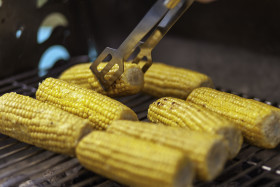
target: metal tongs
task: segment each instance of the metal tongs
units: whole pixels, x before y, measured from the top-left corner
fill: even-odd
[[[97,78],[102,86],[104,90],[108,90],[109,87],[121,76],[124,71],[124,63],[131,59],[132,63],[138,64],[140,60],[144,60],[145,64],[142,68],[144,74],[152,64],[152,58],[151,53],[154,48],[169,30],[181,16],[190,6],[194,0],[157,0],[157,1],[148,12],[140,22],[130,34],[117,49],[106,47],[103,51],[92,64],[90,68],[93,73]],[[118,65],[118,70],[106,81],[105,76],[110,70],[114,65]],[[98,65],[103,62],[107,62],[106,66],[100,71],[97,69]]]

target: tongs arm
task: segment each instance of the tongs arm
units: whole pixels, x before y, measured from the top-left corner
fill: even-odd
[[[142,68],[143,73],[144,71],[145,73],[152,64],[152,58],[151,53],[152,51],[155,47],[161,40],[169,30],[177,21],[183,14],[191,5],[193,1],[194,0],[172,0],[174,1],[169,1],[168,6],[172,7],[158,25],[154,30],[153,32],[145,42],[143,42],[138,46],[140,50],[136,57],[132,61],[133,63],[137,63],[144,58],[146,59],[146,63]]]
[[[146,57],[147,62],[142,69],[144,73],[149,67],[152,63],[151,51],[168,31],[191,4],[194,0],[158,0],[152,7],[140,22],[120,46],[118,49],[106,48],[97,58],[92,64],[90,68],[97,78],[105,90],[106,90],[120,77],[124,70],[124,62],[129,59],[138,47],[141,51],[131,60],[135,63],[137,63],[141,60]],[[105,76],[115,64],[118,66],[118,70],[109,79],[105,79]],[[101,62],[107,62],[105,68],[100,71],[97,68]],[[147,38],[144,42],[140,41]],[[106,61],[109,56],[110,60]]]

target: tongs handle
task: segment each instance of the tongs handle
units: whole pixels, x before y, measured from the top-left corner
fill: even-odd
[[[140,52],[136,55],[132,61],[135,63],[137,63],[146,56],[147,62],[142,69],[145,72],[149,68],[152,63],[151,52],[152,50],[173,25],[177,20],[190,5],[194,0],[158,0],[152,7],[136,27],[124,41],[118,49],[106,48],[104,50],[97,58],[92,64],[90,68],[106,91],[121,75],[124,71],[124,62],[129,59],[138,46],[140,48]],[[118,70],[108,79],[106,79],[105,76],[110,70],[114,65],[118,65]],[[100,71],[97,69],[98,65],[102,62],[107,62],[107,65]],[[155,29],[149,36],[146,41],[142,42],[140,41],[149,34],[152,29]]]

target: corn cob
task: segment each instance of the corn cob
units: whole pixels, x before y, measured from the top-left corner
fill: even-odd
[[[201,73],[196,72],[188,69],[180,68],[160,63],[153,63],[153,64],[144,75],[144,85],[143,92],[156,97],[164,97],[168,96],[177,98],[186,99],[190,92],[195,88],[204,86],[207,87],[213,87],[213,83],[211,78]],[[142,65],[142,63],[139,64]]]
[[[121,103],[113,99],[98,93],[94,91],[79,87],[79,86],[65,82],[65,81],[52,78],[48,78],[40,84],[38,89],[36,93],[36,98],[41,101],[51,104],[66,111],[79,116],[87,119],[90,121],[93,128],[98,130],[102,130],[106,129],[109,124],[114,120],[119,119],[138,120],[136,113],[129,108]]]
[[[177,150],[167,147],[155,144],[151,142],[137,139],[128,136],[122,135],[111,134],[107,132],[96,131],[91,133],[80,141],[76,149],[78,159],[83,166],[101,175],[127,185],[136,186],[191,186],[194,172],[192,163],[185,157],[183,153]]]
[[[241,147],[243,140],[241,133],[233,124],[233,123],[226,119],[211,111],[206,110],[202,107],[198,105],[192,104],[180,99],[174,98],[166,97],[157,100],[149,106],[148,113],[148,117],[152,122],[165,124],[163,125],[182,127],[192,130],[206,132],[213,134],[217,134],[223,136],[230,146],[229,153],[229,158],[232,158],[237,155]]]
[[[170,127],[162,125],[155,125],[154,123],[142,122],[135,122],[123,120],[116,120],[108,127],[107,132],[108,132],[120,135],[126,135],[140,139],[150,141],[155,143],[173,148],[183,152],[195,165],[196,173],[199,179],[209,181],[213,179],[222,171],[225,161],[227,160],[228,152],[227,153],[228,146],[222,137],[217,135],[214,136],[207,133],[196,132],[185,129]]]
[[[83,64],[78,64],[71,67],[65,70],[59,77],[59,79],[66,81],[70,83],[76,84],[84,88],[91,89],[91,85],[89,84],[88,79],[93,76],[94,76],[90,69],[89,68],[91,64],[89,63],[81,63]]]
[[[89,121],[76,116],[57,108],[29,97],[13,93],[7,93],[0,97],[0,132],[23,142],[56,152],[73,156],[75,155],[75,149],[76,145],[81,138],[92,130],[90,126]]]
[[[187,101],[200,105],[204,107],[225,117],[235,123],[237,128],[241,130],[244,137],[252,144],[260,147],[267,148],[272,148],[276,147],[279,143],[280,139],[280,110],[277,108],[251,99],[247,99],[231,94],[207,88],[200,88],[194,90],[187,99]]]
[[[135,94],[141,91],[143,87],[144,83],[144,76],[142,71],[137,64],[129,63],[124,63],[124,72],[118,80],[110,87],[108,91],[105,91],[100,84],[98,80],[94,75],[89,68],[90,68],[91,63],[82,63],[84,64],[79,64],[72,67],[68,69],[61,74],[59,78],[68,82],[73,83],[85,88],[91,89],[99,93],[113,97],[115,97]],[[115,65],[105,76],[105,78],[109,78],[119,69]],[[97,68],[101,71],[105,67],[106,63],[101,63]]]

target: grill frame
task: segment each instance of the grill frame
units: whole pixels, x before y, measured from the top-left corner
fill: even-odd
[[[50,186],[97,186],[101,187],[106,186],[122,186],[122,185],[95,174],[85,169],[79,164],[77,159],[47,151],[18,141],[1,134],[0,135],[0,182],[1,186]],[[195,181],[194,185],[199,187],[214,186],[276,186],[280,185],[280,146],[274,149],[268,150],[249,145],[244,143],[240,152],[234,159],[228,161],[221,175],[217,177],[214,181],[206,183],[199,181]],[[47,75],[43,77],[38,77],[38,70],[33,70],[12,76],[0,81],[0,95],[9,92],[15,92],[28,96],[35,97],[35,93],[39,82],[48,77],[57,77],[63,70],[81,61],[81,57],[51,69]],[[147,109],[150,103],[157,99],[145,94],[138,94],[136,95],[119,98],[118,100],[130,107],[137,113],[139,120],[144,121],[148,121],[147,116]],[[250,98],[278,107],[280,106],[277,102],[271,102],[264,99],[260,99],[220,88],[217,89],[235,94],[246,98]]]

